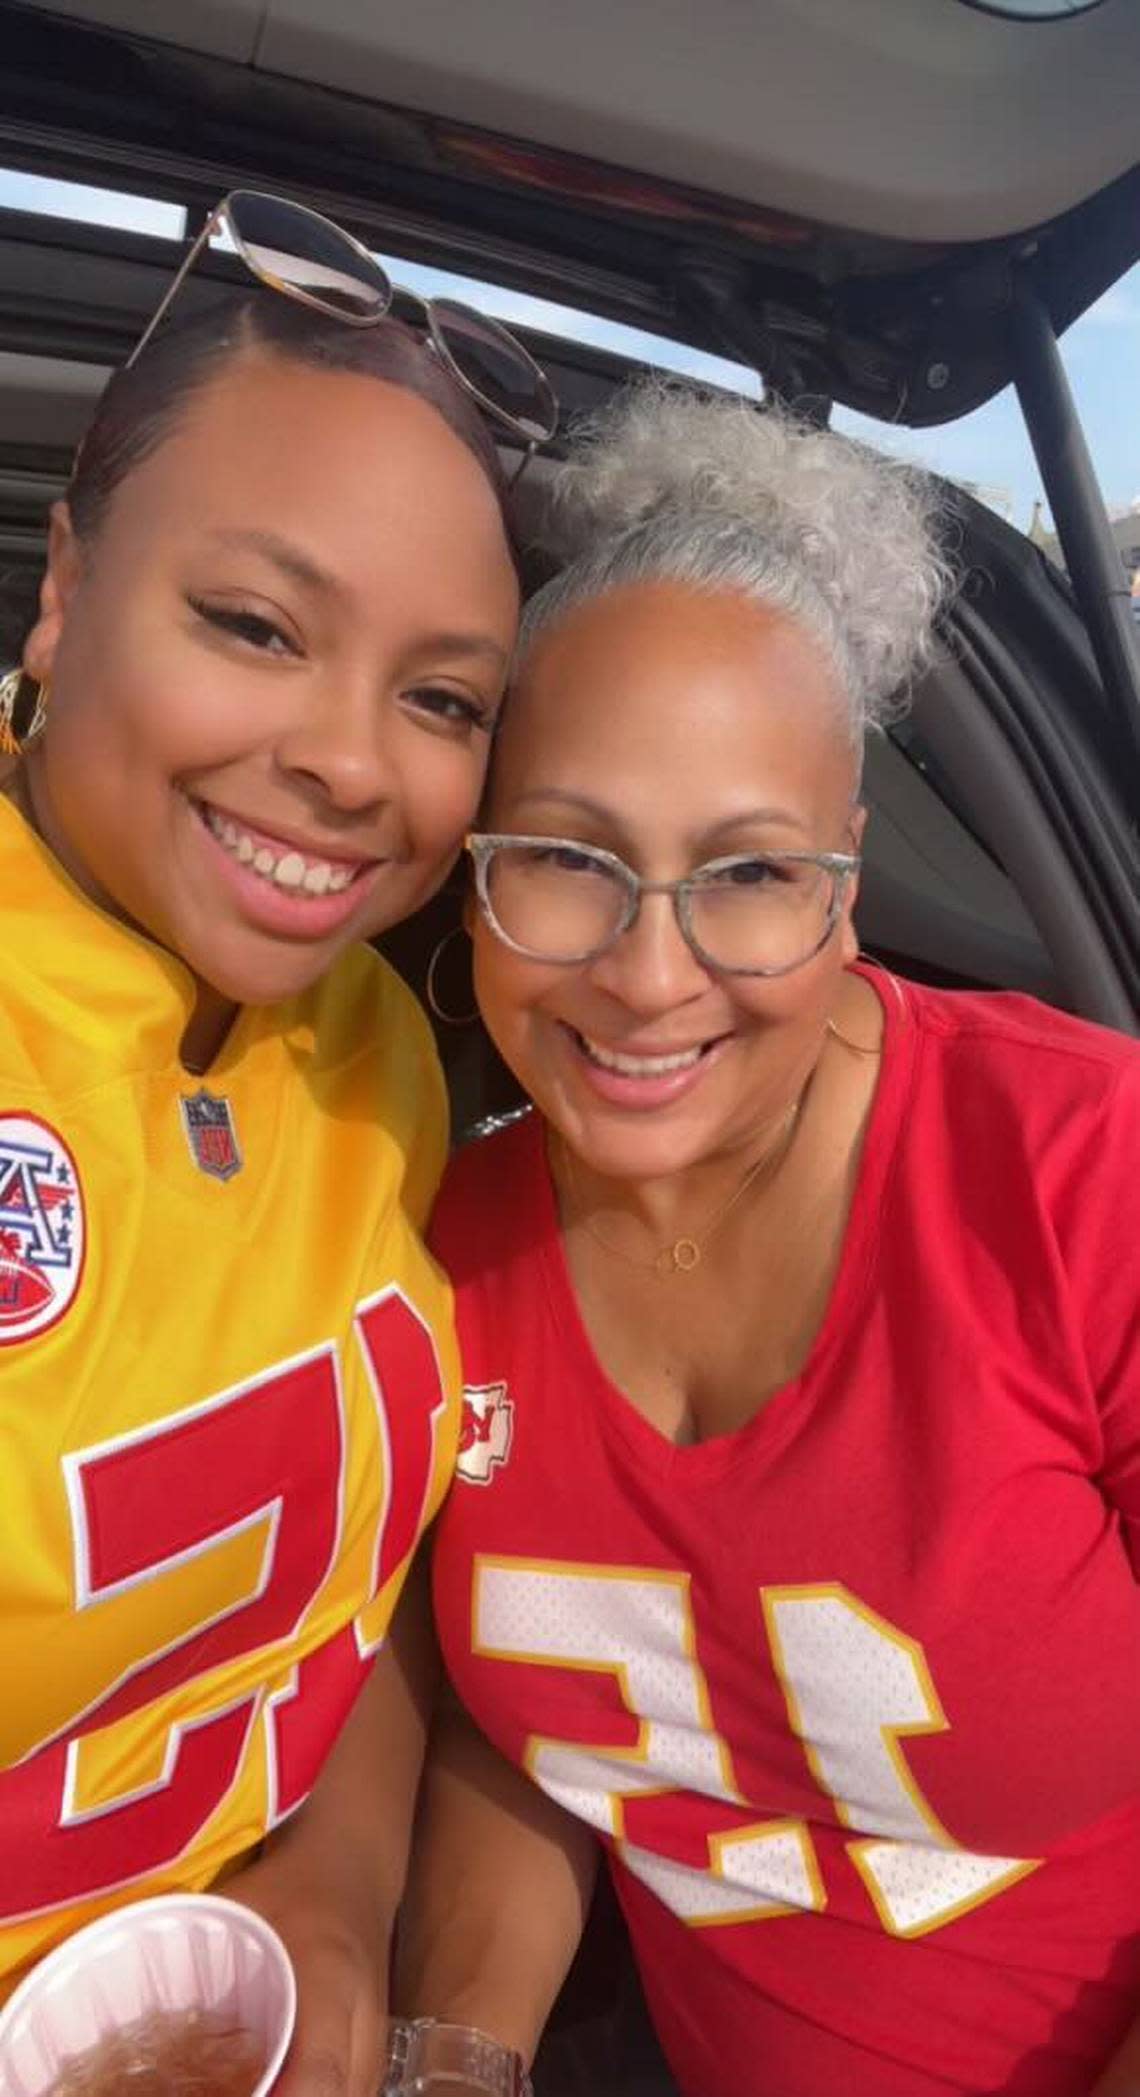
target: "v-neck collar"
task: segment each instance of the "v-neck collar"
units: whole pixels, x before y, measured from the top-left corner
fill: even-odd
[[[786,1445],[815,1396],[874,1282],[885,1201],[917,1062],[918,1011],[904,984],[883,970],[860,967],[855,971],[872,986],[884,1011],[880,1067],[863,1140],[856,1183],[838,1265],[820,1326],[802,1371],[765,1400],[757,1413],[740,1427],[698,1443],[678,1445],[656,1428],[607,1374],[597,1356],[581,1314],[565,1254],[540,1116],[532,1122],[530,1155],[537,1220],[536,1239],[545,1291],[565,1352],[584,1394],[589,1393],[604,1431],[614,1435],[639,1466],[669,1474],[674,1483],[698,1487],[760,1452],[770,1460]]]

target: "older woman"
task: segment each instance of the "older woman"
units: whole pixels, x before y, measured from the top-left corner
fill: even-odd
[[[840,439],[732,404],[650,392],[630,398],[587,440],[571,482],[584,551],[531,605],[474,855],[476,986],[486,1026],[538,1111],[457,1157],[436,1218],[434,1243],[456,1281],[468,1392],[464,1457],[435,1545],[437,1619],[453,1682],[502,1761],[468,1735],[441,1751],[429,1796],[423,1876],[408,1931],[408,2003],[472,2019],[529,2050],[577,1935],[596,1835],[605,1847],[660,2040],[685,2097],[930,2097],[947,2092],[1087,2093],[1140,2005],[1140,1286],[1140,1050],[1022,997],[934,992],[859,963],[856,935],[862,739],[923,653],[944,580],[919,483]]]

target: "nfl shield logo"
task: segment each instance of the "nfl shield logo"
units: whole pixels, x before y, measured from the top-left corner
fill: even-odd
[[[182,1096],[180,1102],[183,1124],[192,1156],[199,1169],[209,1176],[225,1181],[240,1171],[243,1161],[238,1144],[229,1102],[201,1088],[194,1096]]]

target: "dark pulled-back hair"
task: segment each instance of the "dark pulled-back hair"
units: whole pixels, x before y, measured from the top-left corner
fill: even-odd
[[[493,440],[478,408],[438,358],[412,330],[390,315],[368,328],[354,327],[268,290],[254,290],[224,299],[185,321],[162,328],[134,365],[116,371],[106,386],[75,461],[66,496],[74,529],[81,540],[95,537],[115,490],[172,432],[191,399],[240,356],[258,351],[320,369],[370,376],[403,388],[433,406],[481,465],[498,499],[509,541],[505,480]]]
[[[319,369],[374,377],[403,388],[434,407],[483,468],[498,501],[508,545],[514,555],[506,482],[491,433],[474,401],[415,332],[390,315],[368,328],[353,327],[263,287],[224,297],[188,318],[163,326],[134,365],[117,370],[107,383],[77,455],[64,496],[79,540],[93,542],[118,486],[170,436],[195,395],[245,354],[267,354]],[[0,576],[0,670],[19,661],[25,638],[38,613],[40,572],[20,569]],[[15,724],[18,734],[34,708],[34,685],[19,701]]]

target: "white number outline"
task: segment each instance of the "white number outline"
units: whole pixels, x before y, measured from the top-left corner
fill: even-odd
[[[781,1606],[835,1602],[906,1658],[926,1716],[912,1720],[881,1722],[878,1729],[882,1746],[902,1793],[929,1836],[929,1847],[958,1853],[964,1859],[993,1866],[993,1874],[979,1891],[942,1906],[926,1920],[904,1923],[892,1908],[887,1866],[915,1846],[904,1837],[863,1834],[844,1845],[887,1934],[910,1940],[931,1933],[991,1899],[1038,1868],[1042,1860],[989,1858],[967,1850],[946,1828],[929,1805],[907,1763],[900,1744],[901,1740],[951,1731],[922,1646],[837,1581],[761,1588],[761,1600],[770,1652],[787,1707],[790,1726],[800,1741],[812,1776],[845,1827],[859,1827],[854,1807],[840,1796],[828,1778],[821,1751],[812,1740],[794,1684],[779,1620]]]
[[[805,1822],[793,1817],[763,1818],[706,1835],[708,1869],[649,1852],[627,1839],[624,1798],[645,1799],[686,1792],[677,1784],[635,1785],[604,1794],[609,1829],[595,1822],[599,1833],[609,1834],[628,1869],[662,1898],[660,1887],[672,1874],[723,1886],[728,1897],[725,1907],[690,1913],[670,1903],[671,1911],[690,1928],[711,1928],[825,1909],[828,1896]],[[608,1658],[571,1657],[512,1647],[497,1647],[480,1640],[479,1615],[482,1576],[487,1572],[524,1572],[569,1580],[664,1585],[676,1593],[682,1629],[675,1658],[688,1665],[694,1702],[703,1730],[713,1744],[721,1776],[720,1803],[745,1806],[728,1745],[713,1723],[707,1680],[698,1653],[689,1574],[664,1570],[476,1554],[473,1565],[471,1647],[480,1657],[605,1675],[615,1681],[623,1706],[639,1727],[634,1747],[562,1741],[547,1735],[528,1735],[523,1757],[524,1768],[540,1788],[559,1796],[538,1773],[544,1752],[576,1752],[635,1770],[648,1765],[654,1720],[637,1711],[626,1663]],[[736,1893],[731,1853],[793,1845],[803,1896],[793,1902],[765,1896],[745,1901]]]
[[[627,1867],[692,1928],[823,1911],[828,1904],[822,1871],[805,1819],[761,1820],[708,1835],[708,1878],[733,1886],[732,1853],[791,1834],[799,1846],[806,1897],[787,1902],[765,1899],[754,1908],[700,1914],[687,1912],[666,1894],[671,1874],[697,1874],[697,1868],[637,1847],[627,1839],[624,1800],[673,1794],[747,1805],[738,1783],[729,1746],[713,1724],[707,1682],[699,1657],[689,1574],[658,1569],[475,1553],[472,1565],[470,1644],[475,1657],[546,1668],[600,1674],[614,1680],[624,1708],[639,1729],[632,1748],[528,1734],[521,1759],[533,1782],[612,1841]],[[678,1596],[683,1630],[671,1658],[689,1669],[694,1708],[716,1751],[725,1784],[722,1790],[664,1782],[600,1791],[598,1817],[571,1803],[577,1787],[543,1766],[558,1757],[594,1759],[612,1768],[647,1769],[654,1727],[670,1723],[638,1709],[626,1661],[492,1641],[481,1632],[485,1579],[488,1574],[535,1576],[594,1584],[667,1584]],[[780,1609],[798,1605],[836,1604],[904,1659],[922,1717],[878,1722],[875,1729],[904,1804],[927,1839],[863,1833],[843,1845],[886,1932],[909,1940],[939,1929],[1003,1892],[1039,1867],[1041,1858],[1001,1858],[969,1851],[950,1834],[929,1806],[905,1760],[900,1743],[904,1738],[950,1731],[922,1646],[837,1582],[760,1588],[762,1614],[773,1669],[812,1777],[844,1826],[859,1828],[855,1810],[828,1779],[827,1754],[810,1737],[780,1626]],[[917,1897],[906,1884],[906,1866],[930,1851],[945,1851],[959,1857],[964,1875],[974,1874],[977,1889],[908,1921]]]

